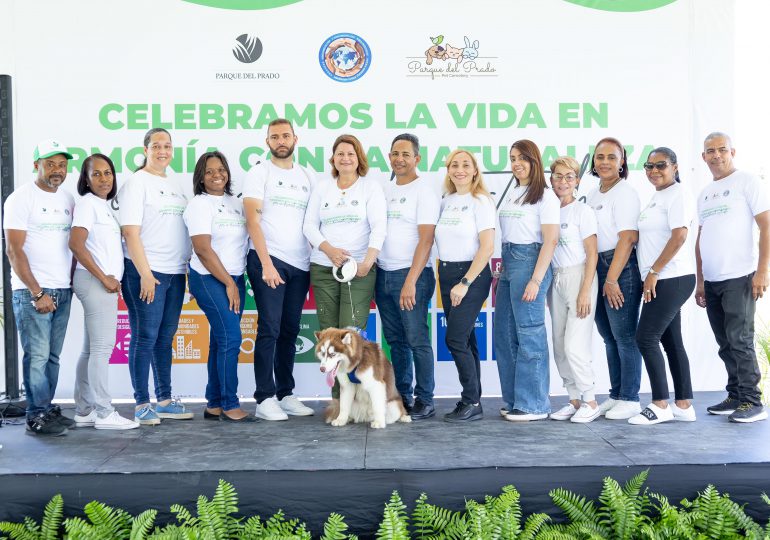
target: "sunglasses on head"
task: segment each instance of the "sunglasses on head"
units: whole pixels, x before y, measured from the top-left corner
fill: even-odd
[[[655,163],[647,162],[643,164],[644,169],[648,171],[653,171],[651,170],[656,169],[659,171],[663,171],[669,166],[669,162],[665,161],[661,161]]]

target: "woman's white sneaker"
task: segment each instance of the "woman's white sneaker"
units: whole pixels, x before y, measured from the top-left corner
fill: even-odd
[[[593,408],[589,404],[584,403],[570,419],[571,422],[576,423],[590,423],[601,415],[600,414],[599,407]]]
[[[117,411],[113,411],[111,414],[104,418],[96,418],[94,425],[95,429],[112,430],[125,430],[139,428],[140,426],[139,422],[120,416]]]
[[[76,427],[90,427],[94,426],[96,421],[98,417],[96,412],[97,411],[93,410],[86,415],[75,414],[74,419]]]
[[[294,416],[309,416],[314,414],[314,410],[311,408],[305,405],[297,398],[293,395],[288,395],[278,401],[280,407],[287,415]]]
[[[550,417],[552,420],[563,421],[569,420],[578,410],[571,404],[573,403],[568,403],[556,412],[550,414]]]
[[[608,398],[598,406],[599,414],[601,416],[605,415],[607,411],[614,407],[619,401],[611,398]]]
[[[662,409],[651,402],[642,412],[628,419],[628,423],[634,425],[652,425],[674,420],[674,417],[671,406]]]
[[[694,407],[692,404],[686,409],[680,408],[674,403],[669,406],[672,410],[674,420],[679,421],[692,422],[696,421],[696,415]]]
[[[256,405],[255,416],[270,421],[281,421],[288,420],[288,415],[281,407],[276,397],[271,397],[264,400]]]
[[[613,407],[604,414],[605,418],[612,420],[626,420],[640,413],[641,409],[639,402],[631,401],[617,400]]]

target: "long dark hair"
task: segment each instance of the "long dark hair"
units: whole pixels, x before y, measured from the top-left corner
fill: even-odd
[[[157,133],[166,133],[171,140],[171,135],[166,129],[162,128],[152,128],[146,132],[144,138],[143,145],[146,150],[149,146],[152,136]],[[135,172],[144,169],[147,164],[147,158],[145,153],[142,164],[136,169],[135,168]]]
[[[229,165],[225,156],[220,151],[211,151],[201,155],[197,162],[193,175],[193,191],[195,195],[206,193],[204,182],[205,172],[208,160],[212,158],[217,158],[222,162],[227,174],[227,181],[225,185],[224,192],[228,195],[232,195],[231,185],[232,181]]]
[[[518,200],[523,204],[536,204],[542,199],[546,188],[546,184],[541,154],[536,144],[529,140],[520,140],[513,143],[510,150],[517,149],[521,154],[523,158],[529,162],[530,166],[529,183],[524,194]],[[520,185],[517,177],[516,179],[516,186]]]
[[[98,158],[103,160],[107,163],[111,170],[113,178],[113,184],[111,189],[107,196],[107,200],[110,200],[114,198],[117,192],[117,179],[114,165],[111,159],[106,155],[99,153],[95,153],[85,159],[81,169],[77,184],[77,191],[79,195],[83,196],[92,191],[88,183],[89,176],[92,168],[94,159]]]
[[[651,155],[657,153],[664,154],[673,165],[677,164],[677,157],[674,151],[667,147],[658,147],[653,150],[648,154],[647,159],[648,163]],[[679,170],[675,171],[675,181],[680,184]]]

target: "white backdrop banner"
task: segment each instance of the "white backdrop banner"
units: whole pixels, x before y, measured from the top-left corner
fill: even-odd
[[[151,126],[169,129],[176,148],[170,169],[191,196],[191,176],[199,154],[216,147],[229,158],[237,188],[250,167],[267,157],[266,126],[278,116],[292,120],[299,138],[297,161],[328,176],[331,145],[337,135],[350,132],[363,141],[371,167],[370,177],[390,181],[388,154],[392,137],[408,130],[421,140],[420,173],[441,185],[445,158],[453,148],[464,147],[477,155],[491,190],[499,195],[510,177],[508,151],[513,141],[527,137],[539,145],[546,164],[564,153],[582,160],[601,136],[614,135],[626,144],[631,172],[629,180],[645,202],[652,192],[641,167],[653,147],[667,145],[678,152],[683,185],[695,195],[709,178],[700,156],[702,138],[708,131],[732,129],[731,111],[714,105],[733,102],[731,82],[703,85],[708,68],[695,59],[727,57],[734,37],[731,2],[680,0],[537,0],[462,2],[271,0],[125,0],[106,3],[93,0],[7,1],[0,6],[0,19],[11,26],[1,39],[0,71],[13,75],[17,185],[32,180],[32,150],[38,140],[56,136],[75,154],[65,188],[73,191],[83,158],[97,151],[112,157],[122,182],[142,160],[142,136]],[[188,294],[174,343],[173,393],[200,397],[205,389],[208,330],[206,318]],[[690,356],[696,390],[721,388],[725,373],[704,313],[690,300],[683,309],[683,332]],[[295,372],[298,396],[328,395],[312,357],[312,331],[318,327],[312,293],[305,304]],[[444,343],[444,315],[437,297],[430,312],[439,395],[459,393],[456,371]],[[71,396],[82,337],[82,310],[75,300],[64,350],[58,397]],[[479,317],[476,330],[483,361],[484,395],[500,393],[492,343],[493,301],[490,297]],[[132,396],[126,364],[130,337],[125,306],[121,301],[116,346],[111,362],[111,384],[114,397]],[[250,396],[255,386],[250,363],[258,316],[251,298],[243,319],[239,393]],[[594,334],[594,364],[599,392],[609,388],[603,344]],[[368,337],[382,342],[380,320],[373,308],[368,329]],[[552,368],[551,392],[563,393],[561,380]],[[588,174],[579,190],[583,195],[598,184]]]

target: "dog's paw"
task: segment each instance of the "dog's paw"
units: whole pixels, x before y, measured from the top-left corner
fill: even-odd
[[[337,427],[345,426],[347,423],[346,419],[345,421],[344,421],[338,418],[331,421],[331,425]]]
[[[377,421],[373,421],[370,423],[370,427],[374,429],[383,429],[387,426],[386,425],[383,421],[383,423]]]
[[[412,422],[412,417],[407,414],[408,415],[404,415],[399,418],[399,422],[405,423],[409,423]]]

